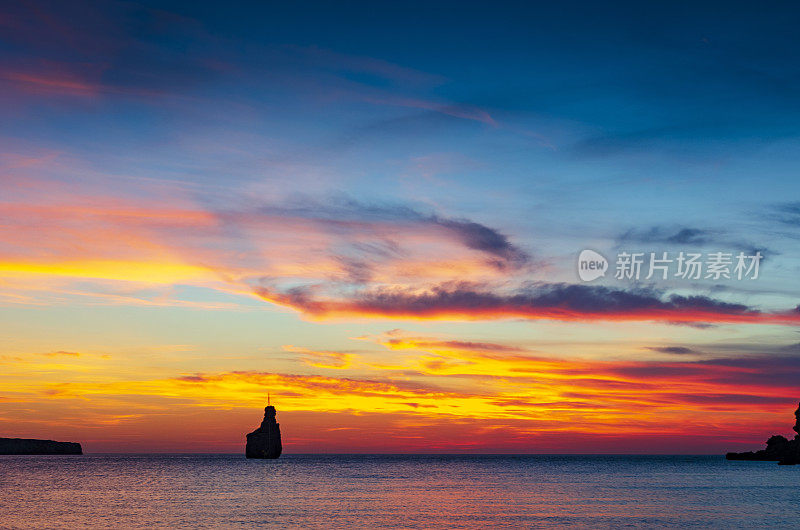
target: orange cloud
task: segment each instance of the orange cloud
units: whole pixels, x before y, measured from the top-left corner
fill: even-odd
[[[402,426],[419,436],[419,442],[408,446],[408,450],[450,446],[456,449],[466,431],[483,442],[464,445],[478,451],[489,446],[503,451],[526,446],[536,451],[536,439],[543,444],[581,440],[574,450],[590,451],[592,438],[623,440],[649,448],[647,440],[709,439],[747,441],[754,424],[779,429],[800,390],[800,364],[794,356],[727,358],[675,362],[653,361],[602,361],[548,357],[513,345],[416,335],[395,331],[369,338],[402,356],[392,366],[381,367],[360,356],[358,364],[347,353],[286,346],[285,351],[296,354],[306,365],[338,369],[342,376],[248,370],[166,375],[162,371],[110,373],[98,356],[44,355],[65,358],[57,364],[20,356],[5,359],[0,410],[0,424],[17,430],[36,429],[39,421],[50,429],[73,429],[83,439],[102,428],[107,445],[137,424],[144,444],[147,436],[166,451],[179,423],[183,437],[199,440],[220,428],[200,419],[216,418],[233,432],[219,432],[220,447],[233,447],[270,391],[281,412],[289,441],[311,450],[324,450],[324,442],[313,434],[315,426],[335,427],[323,418],[336,417],[356,435],[351,451],[390,446]],[[503,435],[492,444],[474,431],[480,426]],[[369,416],[368,425],[347,418]],[[177,417],[195,418],[178,423]]]
[[[61,351],[50,352],[43,355],[45,355],[51,357],[59,356],[61,355],[79,357],[80,353],[79,352],[67,351],[59,350]]]
[[[346,369],[352,367],[355,355],[350,353],[331,351],[317,351],[305,348],[302,348],[290,345],[284,345],[283,349],[289,352],[301,354],[301,359],[310,366],[321,368]]]
[[[23,88],[30,90],[61,93],[73,95],[88,96],[94,96],[99,92],[101,87],[78,78],[70,76],[54,75],[47,75],[39,73],[13,72],[6,71],[0,77],[16,84]]]

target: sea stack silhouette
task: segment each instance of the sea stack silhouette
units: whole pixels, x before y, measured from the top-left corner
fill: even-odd
[[[795,412],[796,422],[793,430],[797,433],[793,439],[789,441],[786,437],[779,435],[774,435],[769,438],[766,443],[766,448],[755,452],[746,452],[738,453],[730,452],[726,454],[726,459],[731,460],[768,461],[778,461],[779,465],[793,465],[800,464],[800,405]]]
[[[280,430],[279,425],[276,421],[276,410],[274,406],[268,405],[265,409],[264,418],[259,428],[247,435],[246,454],[246,458],[269,459],[277,459],[281,454],[282,450]]]

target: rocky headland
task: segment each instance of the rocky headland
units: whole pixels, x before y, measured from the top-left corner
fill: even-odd
[[[793,465],[800,464],[800,405],[795,413],[796,423],[793,430],[797,433],[794,438],[790,440],[781,435],[773,435],[766,442],[766,448],[758,451],[740,452],[742,453],[728,452],[725,457],[730,460],[769,461],[776,461],[781,465]]]
[[[11,438],[0,438],[0,455],[82,455],[82,449],[80,444],[75,442],[61,442],[50,440]]]

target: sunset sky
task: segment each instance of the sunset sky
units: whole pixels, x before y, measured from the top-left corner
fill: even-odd
[[[729,10],[710,3],[533,3],[440,3],[428,8],[405,3],[183,2],[25,2],[0,6],[0,436],[80,441],[87,452],[243,452],[245,433],[259,426],[268,391],[277,410],[286,452],[705,453],[755,449],[771,434],[790,435],[800,394],[800,58],[800,9],[790,4]],[[683,253],[763,255],[757,278],[650,277],[615,279],[616,257],[620,253]],[[610,261],[608,274],[588,283],[578,279],[578,253],[592,248]]]

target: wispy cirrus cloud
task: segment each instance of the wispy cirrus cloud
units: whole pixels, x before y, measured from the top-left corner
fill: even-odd
[[[67,6],[55,2],[45,6],[34,2],[2,6],[0,13],[6,39],[16,47],[15,53],[6,55],[2,61],[3,73],[0,77],[6,96],[47,98],[62,97],[130,97],[150,98],[169,95],[176,97],[218,76],[220,62],[208,54],[207,43],[214,41],[197,20],[162,9],[155,9],[139,5],[110,2],[98,7],[88,2],[77,1]],[[163,27],[186,39],[185,49],[178,51],[157,45],[164,36]],[[81,21],[79,26],[66,22],[73,17]]]
[[[81,353],[72,351],[58,350],[60,351],[50,352],[43,354],[49,357],[66,356],[68,356],[79,357]]]
[[[451,236],[468,248],[484,253],[492,258],[492,263],[498,267],[518,267],[528,264],[531,260],[530,255],[511,242],[507,236],[496,229],[470,219],[443,216],[434,212],[425,212],[408,205],[387,203],[368,204],[343,197],[333,198],[325,203],[305,197],[288,206],[268,207],[259,210],[262,212],[321,221],[343,230],[350,227],[368,230],[368,225],[379,225],[383,223],[412,229],[419,227],[431,229]]]
[[[0,79],[6,82],[15,85],[22,90],[27,90],[37,92],[67,94],[81,96],[95,96],[103,90],[103,86],[72,74],[64,75],[56,75],[37,72],[6,71],[0,75]]]
[[[715,246],[728,252],[738,251],[754,255],[758,252],[765,258],[774,256],[775,252],[765,247],[743,240],[731,235],[727,231],[723,230],[675,225],[666,226],[658,225],[647,228],[632,228],[617,236],[616,241],[618,246],[637,244],[656,246],[653,250],[660,250],[660,246],[691,248]]]
[[[391,349],[411,349],[437,351],[442,350],[451,350],[488,352],[517,353],[528,352],[523,348],[512,345],[488,342],[445,339],[430,337],[419,337],[411,336],[399,329],[393,329],[376,338],[366,336],[358,338],[368,340],[374,338],[381,344]]]
[[[319,368],[346,369],[351,367],[356,356],[355,354],[348,352],[315,350],[289,345],[284,345],[283,349],[288,352],[299,354],[302,361],[310,366]]]
[[[297,198],[268,204],[245,201],[235,207],[202,205],[187,196],[164,196],[160,187],[150,190],[144,182],[135,193],[154,197],[145,204],[125,196],[85,192],[80,186],[66,186],[58,180],[36,177],[10,181],[9,191],[19,200],[3,202],[0,214],[0,274],[124,281],[197,284],[239,292],[250,291],[250,282],[258,278],[271,278],[281,282],[306,282],[332,285],[411,282],[446,278],[454,274],[476,278],[499,277],[523,270],[533,262],[531,256],[500,231],[475,220],[428,211],[404,204],[369,204],[344,198],[328,199]],[[60,163],[57,156],[20,169],[18,160],[10,161],[20,177]]]
[[[419,85],[428,87],[440,85],[447,80],[443,76],[422,71],[378,58],[361,55],[348,54],[317,46],[302,46],[286,44],[281,46],[280,50],[292,55],[293,62],[303,61],[317,68],[341,72],[372,75],[378,78],[387,79],[399,85]]]
[[[457,118],[479,122],[494,127],[499,127],[498,122],[485,110],[468,104],[454,103],[414,98],[392,96],[387,94],[373,96],[365,95],[361,98],[367,102],[376,104],[403,107],[433,112]]]
[[[82,189],[39,178],[36,193],[30,194],[32,180],[18,182],[20,201],[5,203],[0,216],[0,247],[3,251],[0,273],[8,275],[38,275],[46,277],[199,285],[238,294],[250,293],[275,304],[291,308],[311,318],[368,318],[477,320],[510,319],[581,321],[655,321],[696,325],[727,323],[795,324],[800,317],[796,311],[770,311],[702,295],[686,296],[655,289],[628,289],[560,283],[526,283],[526,275],[536,267],[537,260],[502,231],[473,219],[442,213],[411,204],[356,201],[347,197],[295,197],[266,204],[250,199],[234,206],[201,204],[185,196],[154,199],[147,204],[117,196],[83,193]],[[53,185],[52,194],[40,193]]]
[[[664,243],[682,245],[704,246],[713,241],[719,234],[707,229],[688,227],[674,227],[654,226],[647,229],[630,229],[616,238],[622,243],[628,242],[647,243]]]
[[[796,202],[789,202],[777,205],[773,209],[772,215],[771,217],[780,223],[787,226],[792,227],[800,226],[800,201]]]

